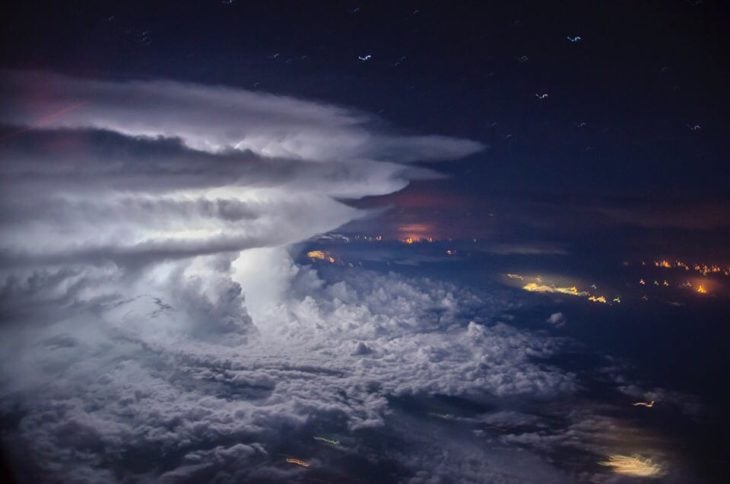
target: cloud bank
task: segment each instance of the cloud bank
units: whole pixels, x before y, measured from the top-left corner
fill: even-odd
[[[548,363],[565,341],[503,324],[497,315],[508,307],[505,299],[432,280],[339,267],[331,278],[292,262],[290,246],[365,215],[343,200],[394,193],[415,179],[438,176],[435,172],[410,163],[454,159],[480,151],[480,143],[452,138],[402,135],[367,114],[320,103],[233,89],[160,81],[99,81],[35,72],[3,72],[0,78],[0,179],[4,187],[0,194],[0,417],[3,443],[24,482],[289,482],[317,476],[326,482],[354,480],[353,470],[393,469],[385,481],[442,482],[458,476],[459,482],[508,481],[565,482],[566,473],[543,458],[542,446],[525,425],[540,424],[540,417],[489,410],[515,401],[542,402],[574,394],[581,387],[574,374]],[[403,400],[445,398],[474,402],[481,410],[469,418],[431,410],[403,412]],[[471,439],[440,442],[432,436],[448,437],[437,421],[423,425],[423,417],[469,423]],[[485,438],[497,424],[511,434],[501,439]],[[292,466],[285,458],[294,456],[311,467]],[[391,441],[400,443],[392,452],[384,452]]]

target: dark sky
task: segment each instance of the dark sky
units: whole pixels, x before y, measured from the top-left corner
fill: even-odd
[[[489,146],[487,150],[462,161],[438,166],[451,179],[413,184],[406,192],[365,205],[395,204],[395,209],[378,224],[394,233],[403,223],[427,223],[438,237],[481,237],[504,241],[558,242],[578,251],[615,247],[636,251],[645,249],[674,255],[712,252],[715,257],[726,258],[730,207],[727,160],[730,149],[730,62],[727,53],[728,10],[719,2],[672,0],[665,1],[561,2],[232,2],[29,2],[4,6],[0,64],[4,68],[40,69],[96,78],[163,78],[226,85],[341,104],[374,113],[400,129],[475,139]]]

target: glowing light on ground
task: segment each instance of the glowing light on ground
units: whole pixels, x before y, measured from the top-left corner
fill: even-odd
[[[523,286],[522,289],[529,292],[548,293],[557,293],[570,295],[577,296],[581,296],[586,295],[586,293],[578,290],[576,286],[568,287],[559,287],[532,282]]]
[[[309,463],[303,460],[291,457],[287,458],[286,457],[286,462],[295,465],[306,468],[307,468],[311,467]]]
[[[412,224],[401,225],[397,230],[401,241],[406,244],[412,244],[420,242],[433,242],[434,239],[432,235],[433,228],[429,225],[420,223],[416,223]]]
[[[630,291],[620,295],[599,283],[590,283],[567,275],[553,274],[545,276],[514,273],[502,273],[503,283],[513,287],[518,286],[524,291],[542,294],[563,294],[583,298],[592,303],[597,303],[611,306],[637,300],[647,301],[651,298],[668,304],[677,305],[670,302],[677,297],[676,290],[687,290],[700,295],[719,297],[727,294],[728,288],[719,280],[717,274],[721,275],[724,268],[720,266],[698,266],[699,271],[711,271],[705,276],[698,276],[688,279],[684,273],[685,263],[681,261],[675,262],[663,259],[643,265],[657,267],[657,270],[681,270],[683,274],[680,279],[654,277],[650,274],[638,274],[628,280],[638,281],[639,288],[634,286],[634,294]],[[660,291],[664,292],[664,296],[659,296]],[[643,289],[648,289],[646,293],[642,294]],[[631,288],[632,284],[626,286]]]
[[[335,263],[336,261],[334,257],[330,256],[327,252],[319,250],[308,251],[306,255],[309,259],[314,260],[319,260],[326,261],[330,263]]]
[[[598,463],[603,466],[611,467],[614,472],[618,474],[637,477],[651,477],[658,476],[662,470],[661,466],[655,463],[650,459],[637,456],[631,456],[616,454],[608,457],[608,460]]]
[[[315,259],[324,260],[326,259],[326,253],[323,251],[318,250],[315,250],[307,252],[307,257],[311,259]]]
[[[676,260],[673,265],[669,260],[662,259],[660,260],[654,261],[654,266],[659,268],[666,269],[679,268],[686,271],[693,270],[705,276],[709,274],[716,274],[721,273],[727,276],[730,275],[730,267],[724,268],[717,264],[696,263],[690,266],[689,264],[680,260]]]

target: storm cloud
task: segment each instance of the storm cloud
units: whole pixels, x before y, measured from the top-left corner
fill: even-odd
[[[481,150],[479,142],[442,137],[405,135],[372,116],[345,108],[254,92],[165,81],[97,81],[36,72],[4,72],[0,83],[2,94],[0,150],[0,262],[1,339],[0,410],[13,462],[26,480],[84,482],[221,482],[297,480],[304,471],[286,464],[281,455],[300,454],[329,481],[347,477],[349,462],[378,467],[375,446],[396,440],[404,445],[388,458],[397,475],[413,482],[439,481],[458,474],[464,482],[537,477],[536,482],[564,481],[564,472],[542,459],[539,448],[525,459],[520,438],[484,442],[480,434],[464,445],[449,445],[447,459],[430,436],[443,433],[439,423],[416,424],[401,414],[398,401],[439,396],[470,399],[485,405],[515,400],[542,401],[572,395],[581,387],[575,375],[549,363],[566,341],[510,326],[499,319],[508,299],[447,283],[338,265],[329,279],[313,267],[294,263],[296,245],[369,213],[349,206],[347,200],[396,192],[413,180],[440,175],[413,162],[456,159]],[[314,431],[337,437],[336,449],[312,456]],[[474,462],[485,443],[490,450],[485,462]],[[501,463],[519,460],[526,466],[518,471]],[[509,432],[524,429],[510,419]]]
[[[4,189],[2,197],[2,253],[6,260],[56,262],[66,259],[127,259],[184,257],[290,244],[335,228],[363,214],[339,200],[386,194],[403,188],[412,179],[437,176],[434,172],[401,163],[458,158],[481,150],[480,143],[436,136],[403,136],[380,133],[375,119],[346,109],[288,98],[217,87],[196,86],[166,81],[124,82],[83,80],[45,73],[3,72],[1,121],[6,123],[0,148]]]

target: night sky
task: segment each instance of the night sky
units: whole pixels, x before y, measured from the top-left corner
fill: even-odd
[[[456,237],[484,236],[591,244],[597,237],[638,250],[648,244],[661,253],[708,253],[724,258],[723,242],[727,241],[729,182],[726,166],[730,72],[726,52],[728,11],[717,2],[500,2],[443,4],[438,2],[328,3],[302,4],[271,2],[159,2],[141,7],[137,3],[81,2],[15,5],[4,14],[2,67],[52,70],[78,76],[113,78],[163,78],[229,86],[295,96],[349,106],[375,114],[403,130],[464,137],[485,143],[486,151],[440,169],[454,178],[429,185],[415,185],[397,198],[435,194],[458,197],[459,224],[443,228]],[[444,225],[454,215],[446,207],[437,214],[411,215]]]
[[[730,7],[711,0],[446,2],[98,1],[39,2],[30,0],[0,6],[0,364],[0,422],[4,478],[30,482],[634,482],[637,477],[672,482],[720,482],[728,470],[728,393],[719,383],[728,368],[730,260]]]

